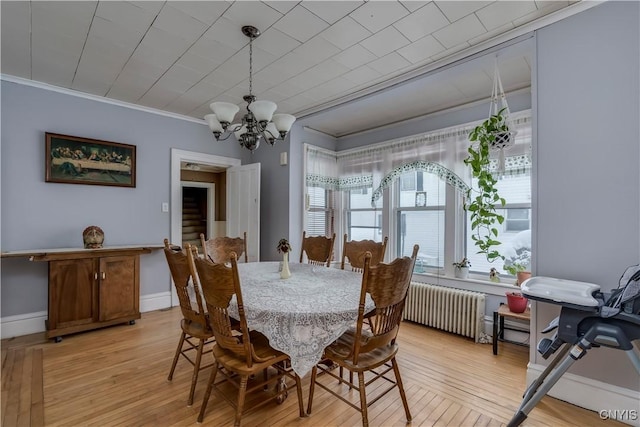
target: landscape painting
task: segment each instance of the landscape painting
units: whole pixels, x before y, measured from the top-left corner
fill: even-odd
[[[46,163],[45,182],[114,186],[136,187],[136,147],[132,145],[51,133],[46,132]]]

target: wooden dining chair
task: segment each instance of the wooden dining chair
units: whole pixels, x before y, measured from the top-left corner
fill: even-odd
[[[414,245],[412,256],[399,258],[388,264],[380,263],[375,266],[371,266],[371,254],[367,253],[365,257],[362,285],[356,326],[345,333],[324,350],[324,358],[358,375],[358,384],[355,385],[332,372],[332,368],[319,363],[312,370],[307,414],[311,414],[315,385],[319,386],[328,392],[361,412],[363,426],[368,426],[368,406],[375,402],[394,388],[398,388],[408,423],[412,420],[396,358],[398,344],[396,340],[409,287],[419,247]],[[318,380],[328,374],[342,384],[359,391],[359,407],[345,398],[343,390],[336,389],[335,385],[327,386]],[[375,304],[375,315],[370,318],[370,327],[364,327],[365,317],[365,304],[368,293]],[[380,379],[386,380],[388,385],[373,386],[376,391],[376,396],[368,402],[366,388]],[[386,375],[393,370],[395,376],[395,380]],[[370,374],[365,383],[365,373]],[[323,375],[319,376],[318,369]]]
[[[230,403],[235,409],[234,425],[238,427],[245,412],[244,404],[247,393],[258,392],[265,399],[258,403],[253,401],[250,412],[273,400],[281,402],[288,392],[289,385],[282,387],[282,381],[289,379],[294,380],[297,393],[300,418],[305,416],[303,404],[301,381],[297,374],[285,366],[285,362],[289,361],[289,356],[272,348],[265,336],[256,331],[249,331],[245,314],[235,251],[230,254],[230,266],[214,263],[207,259],[201,259],[196,256],[196,251],[188,250],[188,256],[191,261],[192,275],[201,286],[216,341],[213,347],[214,364],[197,421],[202,422],[210,395],[213,390]],[[235,295],[240,325],[239,332],[231,327],[232,321],[229,312],[229,305]],[[228,390],[220,386],[228,382],[238,389],[237,399],[233,401],[228,396]],[[267,385],[272,383],[276,385],[274,392],[265,392]],[[275,368],[277,374],[270,376],[266,375],[267,368]],[[258,380],[260,371],[265,373],[262,380]],[[216,383],[218,375],[222,376],[223,380]]]
[[[164,251],[178,297],[183,317],[180,325],[182,331],[168,377],[171,382],[179,358],[182,356],[193,365],[193,371],[191,385],[187,405],[192,406],[195,388],[200,370],[210,367],[213,363],[201,366],[202,355],[211,352],[211,348],[204,352],[204,347],[211,343],[214,335],[208,320],[199,288],[191,280],[191,271],[188,258],[179,246],[171,245],[168,240],[164,238]],[[195,361],[190,357],[195,350]]]
[[[360,272],[364,271],[365,252],[371,252],[371,264],[372,266],[384,261],[384,258],[388,237],[385,236],[383,242],[376,242],[372,240],[347,241],[348,235],[344,233],[341,267],[341,269],[345,270],[345,262],[347,259],[352,271]]]
[[[306,236],[306,231],[303,231],[302,242],[300,257],[300,263],[302,263],[306,253],[307,263],[315,265],[325,265],[330,268],[335,238],[335,234],[334,232],[331,238],[323,236]]]
[[[216,237],[207,240],[204,234],[200,233],[200,238],[204,256],[208,259],[215,263],[226,263],[230,262],[230,253],[235,252],[239,258],[244,254],[244,263],[248,262],[247,243],[247,234],[245,231],[242,237],[233,238],[224,236],[225,237]]]

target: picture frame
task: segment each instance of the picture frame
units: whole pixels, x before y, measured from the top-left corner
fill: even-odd
[[[136,187],[136,146],[127,144],[73,136],[45,132],[45,182],[128,187]]]

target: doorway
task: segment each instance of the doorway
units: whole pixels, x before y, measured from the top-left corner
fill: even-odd
[[[200,252],[202,252],[200,234],[204,234],[206,239],[217,236],[218,231],[216,228],[215,216],[216,202],[215,184],[206,182],[194,182],[184,181],[181,183],[182,189],[182,230],[181,243],[175,242],[184,246],[188,243],[197,247]]]
[[[234,166],[240,166],[241,162],[240,159],[231,158],[202,153],[188,151],[173,148],[171,151],[171,209],[171,227],[170,238],[172,242],[182,242],[182,193],[181,170],[181,162],[187,162],[215,166],[226,168]],[[222,188],[218,191],[224,191]]]

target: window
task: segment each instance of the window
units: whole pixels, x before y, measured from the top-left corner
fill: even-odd
[[[464,164],[469,144],[468,136],[475,124],[462,125],[340,152],[332,152],[315,147],[307,147],[306,168],[307,183],[321,188],[310,188],[307,203],[307,231],[314,227],[314,234],[346,233],[349,240],[369,239],[380,242],[387,235],[389,239],[386,260],[410,255],[415,243],[420,246],[415,272],[429,274],[453,274],[452,264],[465,256],[470,259],[473,273],[478,273],[476,277],[488,279],[489,269],[495,268],[504,276],[504,265],[530,263],[531,251],[531,186],[530,171],[531,119],[527,112],[514,116],[513,129],[517,132],[515,144],[505,150],[503,177],[497,183],[499,194],[507,201],[499,212],[506,220],[497,227],[501,244],[497,249],[506,259],[489,263],[484,255],[479,255],[472,239],[469,217],[463,208],[463,200],[471,180],[468,166]],[[497,152],[491,168],[497,170],[498,160]],[[333,209],[339,210],[334,224]],[[375,207],[371,205],[372,197],[376,197]]]
[[[307,202],[305,231],[310,235],[331,235],[333,232],[333,214],[332,191],[319,187],[307,187]]]
[[[348,236],[348,240],[373,240],[377,242],[382,242],[382,216],[381,212],[382,204],[382,199],[377,200],[375,208],[371,206],[372,188],[345,191],[345,229]]]
[[[504,262],[508,264],[508,259],[516,257],[516,253],[531,253],[531,236],[530,232],[531,224],[531,188],[529,175],[521,175],[511,176],[507,175],[499,180],[498,186],[499,194],[507,201],[504,207],[496,212],[506,218],[502,225],[497,224],[498,234],[497,240],[502,244],[496,249],[507,258]],[[484,254],[476,254],[476,248],[471,237],[472,233],[469,221],[467,221],[466,240],[467,249],[466,253],[472,265],[472,271],[481,272],[486,272],[495,267],[500,274],[509,274],[503,271],[504,264],[501,259],[489,264]]]
[[[444,265],[445,224],[446,184],[435,175],[419,171],[413,171],[403,174],[397,182],[394,208],[396,247],[395,256],[411,256],[414,244],[418,244],[420,248],[416,265],[416,272],[423,272],[429,269],[441,269]]]

